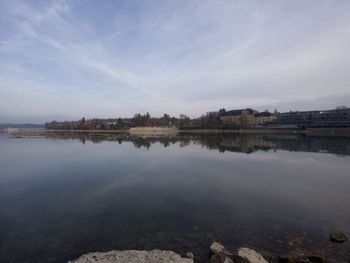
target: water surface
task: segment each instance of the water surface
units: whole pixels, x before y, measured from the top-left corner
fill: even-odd
[[[348,260],[349,242],[339,245],[328,242],[328,234],[333,231],[342,231],[350,236],[350,138],[333,137],[226,135],[191,135],[145,138],[126,135],[79,135],[57,136],[53,138],[10,138],[4,134],[0,135],[0,262],[64,262],[90,251],[104,251],[114,249],[171,249],[182,254],[191,250],[203,263],[207,258],[209,244],[216,239],[231,249],[244,245],[277,255],[286,252],[323,254],[332,258]]]

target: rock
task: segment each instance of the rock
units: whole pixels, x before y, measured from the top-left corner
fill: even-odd
[[[334,232],[336,233],[331,233],[330,236],[330,241],[338,243],[342,243],[346,241],[347,241],[348,238],[345,236],[346,235],[340,232]]]
[[[244,258],[250,263],[268,263],[268,261],[259,253],[252,249],[244,247],[238,249],[238,254],[239,256]]]
[[[232,256],[232,253],[229,253],[223,245],[217,242],[213,242],[211,246],[210,245],[210,250],[213,254],[217,255],[221,255]]]
[[[186,255],[189,259],[194,259],[194,256],[192,252],[187,252]]]
[[[294,256],[286,255],[282,255],[280,256],[279,257],[279,263],[298,263],[298,257]]]
[[[210,248],[211,255],[210,260],[211,263],[233,263],[232,259],[229,258],[229,256],[232,256],[232,253],[229,253],[223,245],[217,242],[213,242]]]
[[[286,255],[284,255],[279,257],[279,263],[327,263],[327,259],[323,257],[315,256],[305,256],[301,257]]]
[[[115,250],[107,252],[99,252],[89,253],[82,256],[72,261],[68,261],[68,263],[93,263],[97,262],[102,263],[194,263],[193,259],[187,258],[181,258],[181,256],[172,251],[158,250],[147,251],[135,250],[113,251]]]
[[[271,262],[273,260],[273,256],[272,256],[269,254],[264,254],[262,255],[266,261]]]
[[[259,253],[263,256],[266,261],[271,262],[273,261],[274,257],[274,256],[271,252],[264,250],[259,250]]]

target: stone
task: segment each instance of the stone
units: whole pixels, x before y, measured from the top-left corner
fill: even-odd
[[[192,252],[187,252],[186,255],[188,258],[193,259],[194,259],[194,256]]]
[[[211,246],[210,247],[210,251],[214,254],[220,256],[224,255],[227,256],[232,256],[232,253],[229,253],[223,245],[217,242],[213,242]]]
[[[193,259],[187,258],[183,258],[178,254],[172,251],[158,250],[157,249],[151,251],[131,250],[115,251],[115,250],[107,252],[98,252],[90,253],[83,255],[77,259],[67,262],[70,263],[117,263],[194,263]]]
[[[286,255],[282,255],[280,256],[279,257],[279,263],[298,263],[298,257],[294,256]]]
[[[331,233],[330,236],[330,241],[338,243],[342,243],[346,241],[347,241],[348,238],[345,236],[346,235],[340,232],[334,232],[336,233]]]
[[[221,244],[217,242],[213,242],[210,247],[210,250],[213,254],[218,255],[223,254],[225,250],[225,247]]]
[[[282,263],[327,263],[327,259],[323,257],[315,256],[304,256],[300,257],[288,255],[284,255],[279,257],[279,262]]]
[[[238,255],[243,258],[244,258],[250,263],[268,263],[268,261],[259,253],[252,249],[244,247],[242,247],[238,249]]]

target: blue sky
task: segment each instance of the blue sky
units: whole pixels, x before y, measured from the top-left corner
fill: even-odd
[[[260,110],[276,108],[280,111],[334,108],[339,105],[350,105],[350,0],[275,1],[223,0],[170,1],[162,0],[110,0],[70,0],[36,1],[0,0],[0,122],[41,122],[53,119],[68,120],[84,117],[126,117],[138,112],[159,116],[165,112],[177,116],[182,113],[195,117],[203,113],[223,107],[230,109],[252,107]]]

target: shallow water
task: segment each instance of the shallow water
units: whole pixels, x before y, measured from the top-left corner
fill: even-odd
[[[186,135],[170,137],[144,138],[125,135],[86,135],[60,136],[53,138],[10,138],[4,134],[0,134],[0,262],[64,262],[90,251],[104,251],[114,249],[170,249],[182,254],[192,250],[201,263],[207,260],[209,244],[216,239],[231,249],[244,245],[275,255],[286,252],[294,253],[322,254],[332,258],[349,260],[350,242],[339,245],[328,242],[328,234],[333,231],[341,231],[350,236],[350,138],[329,137],[281,136]]]

